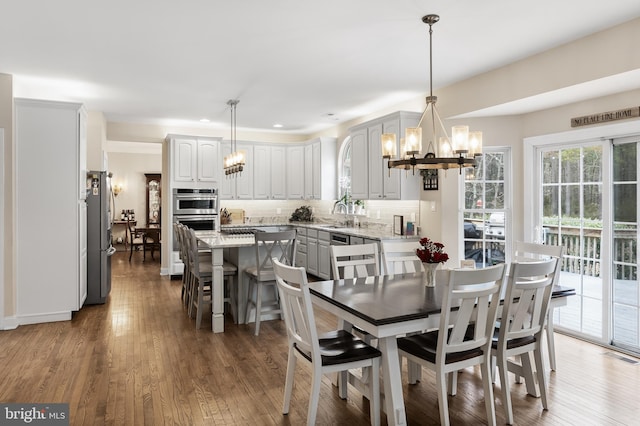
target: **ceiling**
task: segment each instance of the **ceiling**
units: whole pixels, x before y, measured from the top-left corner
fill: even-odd
[[[428,90],[428,27],[420,21],[422,16],[433,12],[441,16],[433,31],[434,90],[479,74],[640,16],[639,0],[616,0],[614,8],[610,3],[578,0],[524,2],[509,0],[402,0],[325,0],[321,1],[271,0],[216,1],[212,0],[114,0],[99,2],[80,0],[3,0],[0,30],[0,73],[13,74],[14,96],[82,102],[91,111],[102,111],[108,121],[229,128],[230,116],[226,101],[239,98],[237,113],[238,128],[306,134],[425,95]],[[517,113],[550,105],[551,100],[538,99],[523,106],[523,102],[477,113],[481,115]],[[602,96],[619,87],[611,82],[575,92],[576,97]],[[552,102],[572,102],[568,93],[556,93]]]

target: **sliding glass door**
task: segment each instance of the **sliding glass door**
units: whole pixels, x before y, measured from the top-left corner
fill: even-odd
[[[588,339],[616,346],[640,354],[640,288],[638,279],[640,230],[638,225],[640,221],[640,186],[638,182],[638,170],[640,166],[640,136],[635,136],[574,144],[548,145],[536,147],[539,173],[535,190],[539,198],[540,213],[533,224],[542,228],[540,238],[548,244],[562,244],[565,248],[560,284],[575,287],[577,295],[567,299],[568,305],[554,311],[554,321],[558,328]]]
[[[640,149],[638,149],[640,138],[634,138],[618,139],[613,141],[613,240],[612,245],[613,249],[612,314],[612,344],[636,352],[640,352],[640,301],[638,281],[638,224],[639,220],[638,195],[638,170]]]
[[[603,224],[603,209],[606,204],[603,194],[603,149],[607,149],[603,142],[564,148],[546,148],[541,150],[542,238],[548,244],[559,244],[565,247],[560,284],[576,288],[577,296],[568,298],[568,306],[554,310],[556,326],[600,341],[605,338],[605,306],[606,294],[603,276]]]

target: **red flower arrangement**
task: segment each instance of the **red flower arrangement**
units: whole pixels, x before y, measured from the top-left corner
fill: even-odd
[[[422,262],[429,263],[442,263],[447,262],[449,258],[448,254],[444,252],[444,245],[441,243],[435,242],[426,237],[420,239],[421,248],[416,249],[416,253]]]

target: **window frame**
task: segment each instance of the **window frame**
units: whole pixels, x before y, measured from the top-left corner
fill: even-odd
[[[498,213],[502,212],[504,215],[504,262],[510,262],[513,233],[512,218],[513,202],[512,183],[513,179],[512,156],[512,149],[508,146],[494,146],[490,147],[483,147],[483,155],[490,153],[497,153],[502,154],[504,159],[503,168],[503,195],[504,197],[502,209],[497,209],[493,208],[489,209],[484,206],[480,209],[465,208],[465,200],[467,196],[465,184],[468,182],[464,173],[460,181],[459,192],[460,196],[459,203],[459,228],[461,231],[459,234],[459,241],[460,259],[466,259],[464,227],[466,213],[475,213],[482,212],[483,216],[488,218],[491,213]],[[484,220],[481,237],[476,240],[482,242],[483,252],[488,245],[486,244],[496,240],[488,238],[485,232],[487,225],[487,219]],[[487,181],[483,176],[481,180],[474,180],[479,183],[496,182],[491,180]],[[482,198],[485,199],[486,186],[483,186]],[[483,254],[483,267],[485,258]]]

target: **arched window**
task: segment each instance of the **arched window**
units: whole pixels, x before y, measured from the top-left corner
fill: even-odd
[[[351,192],[351,137],[347,136],[341,145],[339,153],[338,176],[338,188],[339,190],[338,199]]]

